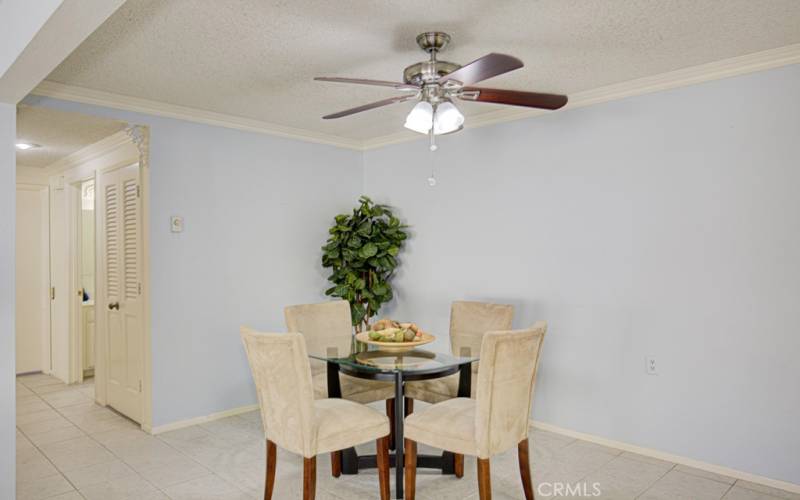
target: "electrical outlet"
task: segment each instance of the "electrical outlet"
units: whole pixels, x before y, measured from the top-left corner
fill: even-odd
[[[646,373],[649,375],[658,375],[658,368],[656,358],[653,356],[646,356]]]

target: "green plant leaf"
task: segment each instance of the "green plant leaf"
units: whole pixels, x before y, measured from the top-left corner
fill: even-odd
[[[378,251],[378,247],[374,243],[370,242],[361,247],[359,254],[362,258],[367,259],[371,257],[376,255]]]
[[[362,242],[361,238],[357,235],[353,235],[348,241],[347,246],[350,248],[356,249],[361,247],[362,246]]]

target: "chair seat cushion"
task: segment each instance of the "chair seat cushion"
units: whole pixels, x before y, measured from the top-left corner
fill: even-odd
[[[469,398],[454,398],[414,412],[405,419],[405,437],[414,441],[455,453],[478,456],[475,426],[476,418],[476,401]]]
[[[405,394],[407,397],[434,404],[446,401],[457,397],[459,384],[459,374],[455,374],[450,376],[427,380],[408,382],[405,385]],[[472,373],[471,396],[474,400],[476,392],[476,375]]]
[[[394,384],[391,382],[368,380],[354,377],[341,373],[339,375],[342,394],[342,398],[364,404],[394,398]],[[312,381],[315,395],[315,399],[323,399],[328,398],[327,383],[327,373],[323,373],[313,374]]]
[[[316,450],[317,454],[345,449],[389,435],[389,420],[386,416],[372,408],[345,399],[332,398],[314,400],[314,423],[317,435],[316,444]]]

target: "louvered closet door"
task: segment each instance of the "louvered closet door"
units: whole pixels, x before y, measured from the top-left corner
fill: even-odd
[[[133,165],[100,175],[100,194],[102,209],[101,225],[102,239],[101,275],[106,303],[98,305],[97,313],[106,315],[104,323],[107,330],[106,368],[107,378],[107,404],[139,423],[142,415],[143,331],[143,310],[141,296],[141,260],[142,244],[138,165]]]

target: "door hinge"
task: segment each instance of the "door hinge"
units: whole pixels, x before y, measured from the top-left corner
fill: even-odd
[[[51,287],[50,290],[50,298],[51,300],[55,300],[55,287]]]
[[[140,283],[138,283],[138,295],[141,295],[142,293],[142,284]]]
[[[136,194],[137,198],[140,198],[141,194],[141,189],[140,185],[137,185],[136,188]]]
[[[143,381],[139,380],[139,391],[141,394],[142,390],[142,382]]]

